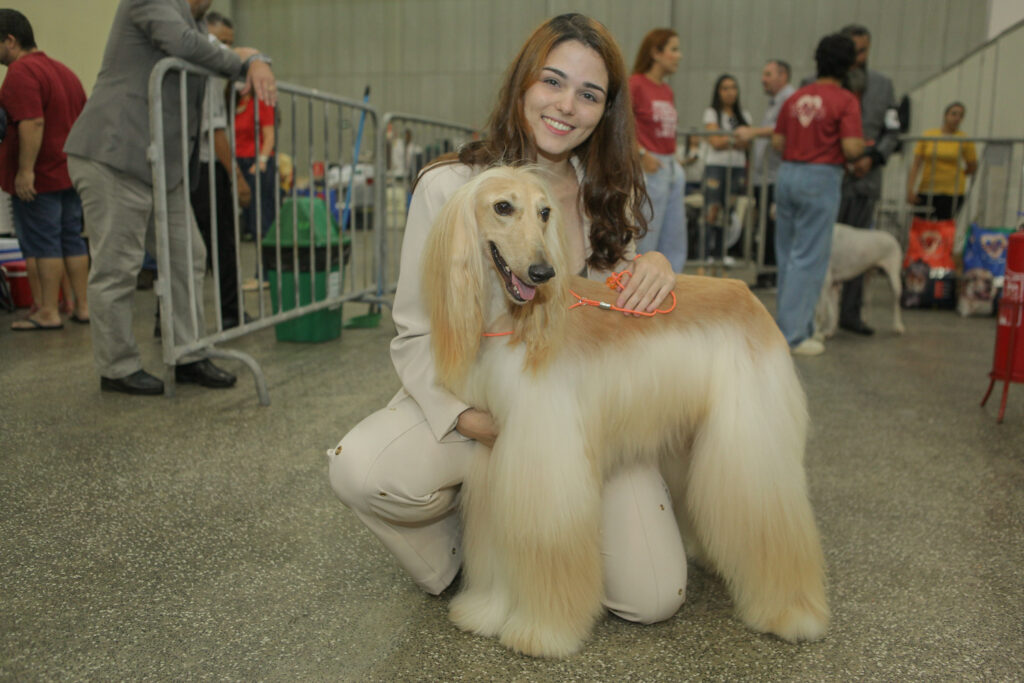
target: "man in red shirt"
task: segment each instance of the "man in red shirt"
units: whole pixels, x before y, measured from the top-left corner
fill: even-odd
[[[9,68],[0,90],[0,106],[7,111],[10,127],[0,149],[0,187],[11,195],[15,226],[30,278],[39,282],[39,292],[33,292],[39,308],[27,318],[13,323],[11,328],[17,331],[54,330],[64,327],[58,309],[60,286],[66,265],[74,293],[76,307],[70,319],[85,324],[89,319],[87,299],[88,251],[82,236],[82,206],[69,178],[63,146],[69,131],[85,104],[86,96],[79,79],[66,66],[48,57],[36,47],[32,27],[24,15],[14,9],[0,9],[0,62]]]

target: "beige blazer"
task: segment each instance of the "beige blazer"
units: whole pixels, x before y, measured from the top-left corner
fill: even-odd
[[[465,440],[463,436],[454,430],[458,415],[470,407],[438,384],[432,355],[429,316],[422,295],[422,257],[427,237],[440,210],[457,189],[483,169],[460,164],[449,164],[430,169],[420,177],[409,208],[400,261],[400,272],[392,315],[397,331],[390,345],[392,362],[404,386],[390,403],[412,396],[423,412],[434,436],[439,441]],[[603,282],[610,272],[588,270],[586,277]],[[626,258],[630,260],[636,253],[632,242],[627,249]],[[589,234],[589,224],[584,224],[584,234]],[[582,169],[575,164],[578,175],[582,178]],[[624,260],[617,269],[627,267]],[[589,241],[587,247],[588,257],[591,250]]]

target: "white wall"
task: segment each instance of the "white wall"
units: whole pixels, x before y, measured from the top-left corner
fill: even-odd
[[[758,78],[764,61],[775,56],[790,61],[798,78],[813,73],[813,49],[821,36],[854,21],[865,24],[874,34],[871,65],[892,77],[899,93],[952,63],[984,41],[989,16],[987,3],[952,0],[773,0],[290,0],[234,0],[231,4],[239,43],[259,46],[275,56],[275,71],[285,80],[359,99],[366,84],[372,85],[372,101],[378,108],[419,114],[481,126],[490,110],[501,74],[530,31],[547,18],[565,11],[581,11],[605,23],[619,42],[628,68],[644,34],[653,27],[670,26],[680,33],[684,55],[679,72],[672,78],[682,127],[699,126],[701,113],[710,101],[714,80],[720,73],[731,72],[740,80],[742,104],[759,119],[766,104]]]
[[[1007,29],[1024,19],[1024,3],[1019,0],[989,0],[989,16],[987,36],[991,40]]]
[[[32,26],[38,47],[49,56],[65,64],[80,78],[87,93],[91,91],[101,64],[106,41],[119,0],[30,0],[13,0],[3,3],[4,7],[17,10],[26,16]],[[0,77],[5,75],[7,68],[0,66]]]

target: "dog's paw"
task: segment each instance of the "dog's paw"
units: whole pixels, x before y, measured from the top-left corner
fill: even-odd
[[[565,658],[577,652],[583,645],[585,636],[590,628],[576,629],[562,625],[546,623],[535,619],[528,619],[519,614],[513,614],[500,632],[500,642],[513,651],[530,656],[550,658]]]
[[[497,636],[507,620],[509,611],[506,600],[502,597],[489,592],[468,590],[456,595],[450,603],[449,616],[452,622],[460,629],[479,635],[490,637]]]
[[[894,326],[894,331],[896,335],[903,335],[905,332],[905,327],[901,324],[903,323],[899,323]]]
[[[748,625],[755,630],[773,634],[783,639],[791,642],[814,641],[822,639],[827,631],[829,620],[828,608],[822,603],[812,605],[805,601],[800,601],[783,610],[781,614],[771,618],[748,621]]]

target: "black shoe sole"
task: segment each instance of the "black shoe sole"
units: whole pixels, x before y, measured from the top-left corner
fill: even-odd
[[[136,387],[132,387],[116,381],[101,377],[101,391],[115,392],[133,395],[160,395],[164,393],[164,386],[150,388]]]
[[[206,388],[212,388],[216,389],[227,388],[231,388],[236,384],[237,378],[227,382],[205,380],[200,378],[190,377],[178,377],[176,374],[175,379],[176,384],[197,384]]]

